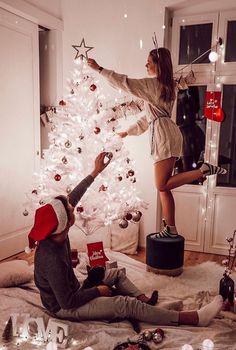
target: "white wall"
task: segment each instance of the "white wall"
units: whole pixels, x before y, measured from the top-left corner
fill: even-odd
[[[96,59],[100,65],[127,74],[132,77],[142,77],[146,76],[145,66],[148,53],[153,47],[152,38],[154,30],[157,34],[160,45],[162,44],[164,32],[162,28],[164,17],[164,12],[162,7],[158,6],[158,1],[152,0],[102,0],[98,1],[90,0],[85,1],[79,0],[62,0],[62,9],[64,25],[63,40],[64,84],[72,69],[75,52],[71,45],[74,44],[79,45],[82,38],[85,38],[86,44],[95,48],[89,52],[90,56]],[[141,237],[140,244],[145,245],[145,236],[150,233],[156,231],[156,210],[157,198],[153,177],[153,165],[149,155],[150,151],[147,134],[137,137],[131,137],[125,140],[127,146],[136,162],[137,176],[138,180],[137,185],[140,191],[141,196],[149,203],[149,208],[144,213],[141,226]],[[143,39],[143,50],[139,49],[139,39]],[[128,17],[124,19],[124,13],[127,13]]]

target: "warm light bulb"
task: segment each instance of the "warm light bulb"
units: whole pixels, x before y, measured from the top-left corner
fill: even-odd
[[[143,47],[143,40],[141,38],[139,43],[140,45],[140,49],[144,48]]]
[[[127,18],[128,16],[126,12],[124,15],[124,18]]]
[[[193,347],[191,345],[187,344],[186,344],[182,346],[181,350],[193,350]]]
[[[202,350],[213,350],[214,348],[214,344],[212,340],[210,339],[205,339],[202,344]]]
[[[209,60],[214,63],[215,62],[218,60],[218,56],[217,52],[213,51],[211,51],[209,55]]]

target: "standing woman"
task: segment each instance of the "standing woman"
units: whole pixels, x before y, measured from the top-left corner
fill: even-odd
[[[135,135],[137,136],[149,129],[149,136],[151,152],[151,156],[154,162],[155,183],[156,187],[159,192],[165,226],[162,231],[157,234],[157,237],[175,237],[178,233],[175,223],[175,205],[173,196],[171,190],[180,186],[202,178],[206,176],[218,174],[225,174],[226,170],[220,167],[205,163],[198,169],[178,174],[172,176],[173,171],[176,160],[181,156],[182,150],[182,135],[177,125],[171,119],[172,109],[176,98],[175,83],[173,77],[173,69],[170,51],[165,48],[160,48],[152,50],[149,54],[146,65],[147,71],[150,78],[136,79],[131,79],[125,75],[106,69],[98,65],[96,61],[90,58],[88,60],[88,65],[93,69],[99,72],[108,82],[113,87],[121,90],[143,100],[146,115],[142,117],[134,124],[129,127],[126,131],[117,133],[123,138],[129,135]]]

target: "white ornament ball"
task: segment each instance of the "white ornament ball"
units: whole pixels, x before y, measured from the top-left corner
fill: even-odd
[[[214,344],[212,340],[210,339],[205,339],[202,343],[202,350],[213,350],[214,348]]]
[[[31,248],[28,247],[28,245],[25,249],[25,253],[28,254],[32,253],[31,252]]]
[[[217,52],[213,51],[211,51],[209,55],[209,60],[213,63],[217,61],[218,60],[218,56]]]
[[[182,350],[193,350],[193,347],[192,346],[188,344],[184,344],[181,349]]]

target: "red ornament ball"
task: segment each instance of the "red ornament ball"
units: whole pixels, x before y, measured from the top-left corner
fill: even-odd
[[[134,171],[132,170],[130,170],[129,169],[128,174],[130,177],[134,175]]]
[[[126,220],[131,220],[132,218],[132,214],[131,213],[127,213],[125,217]]]
[[[97,87],[95,84],[92,84],[90,87],[91,92],[92,91],[95,91]]]
[[[99,134],[101,130],[99,127],[95,127],[94,129],[94,133],[97,134]]]
[[[82,213],[84,210],[83,205],[82,207],[81,205],[76,208],[76,209],[78,213]]]
[[[60,181],[61,180],[61,176],[58,174],[57,173],[54,177],[55,181]]]

